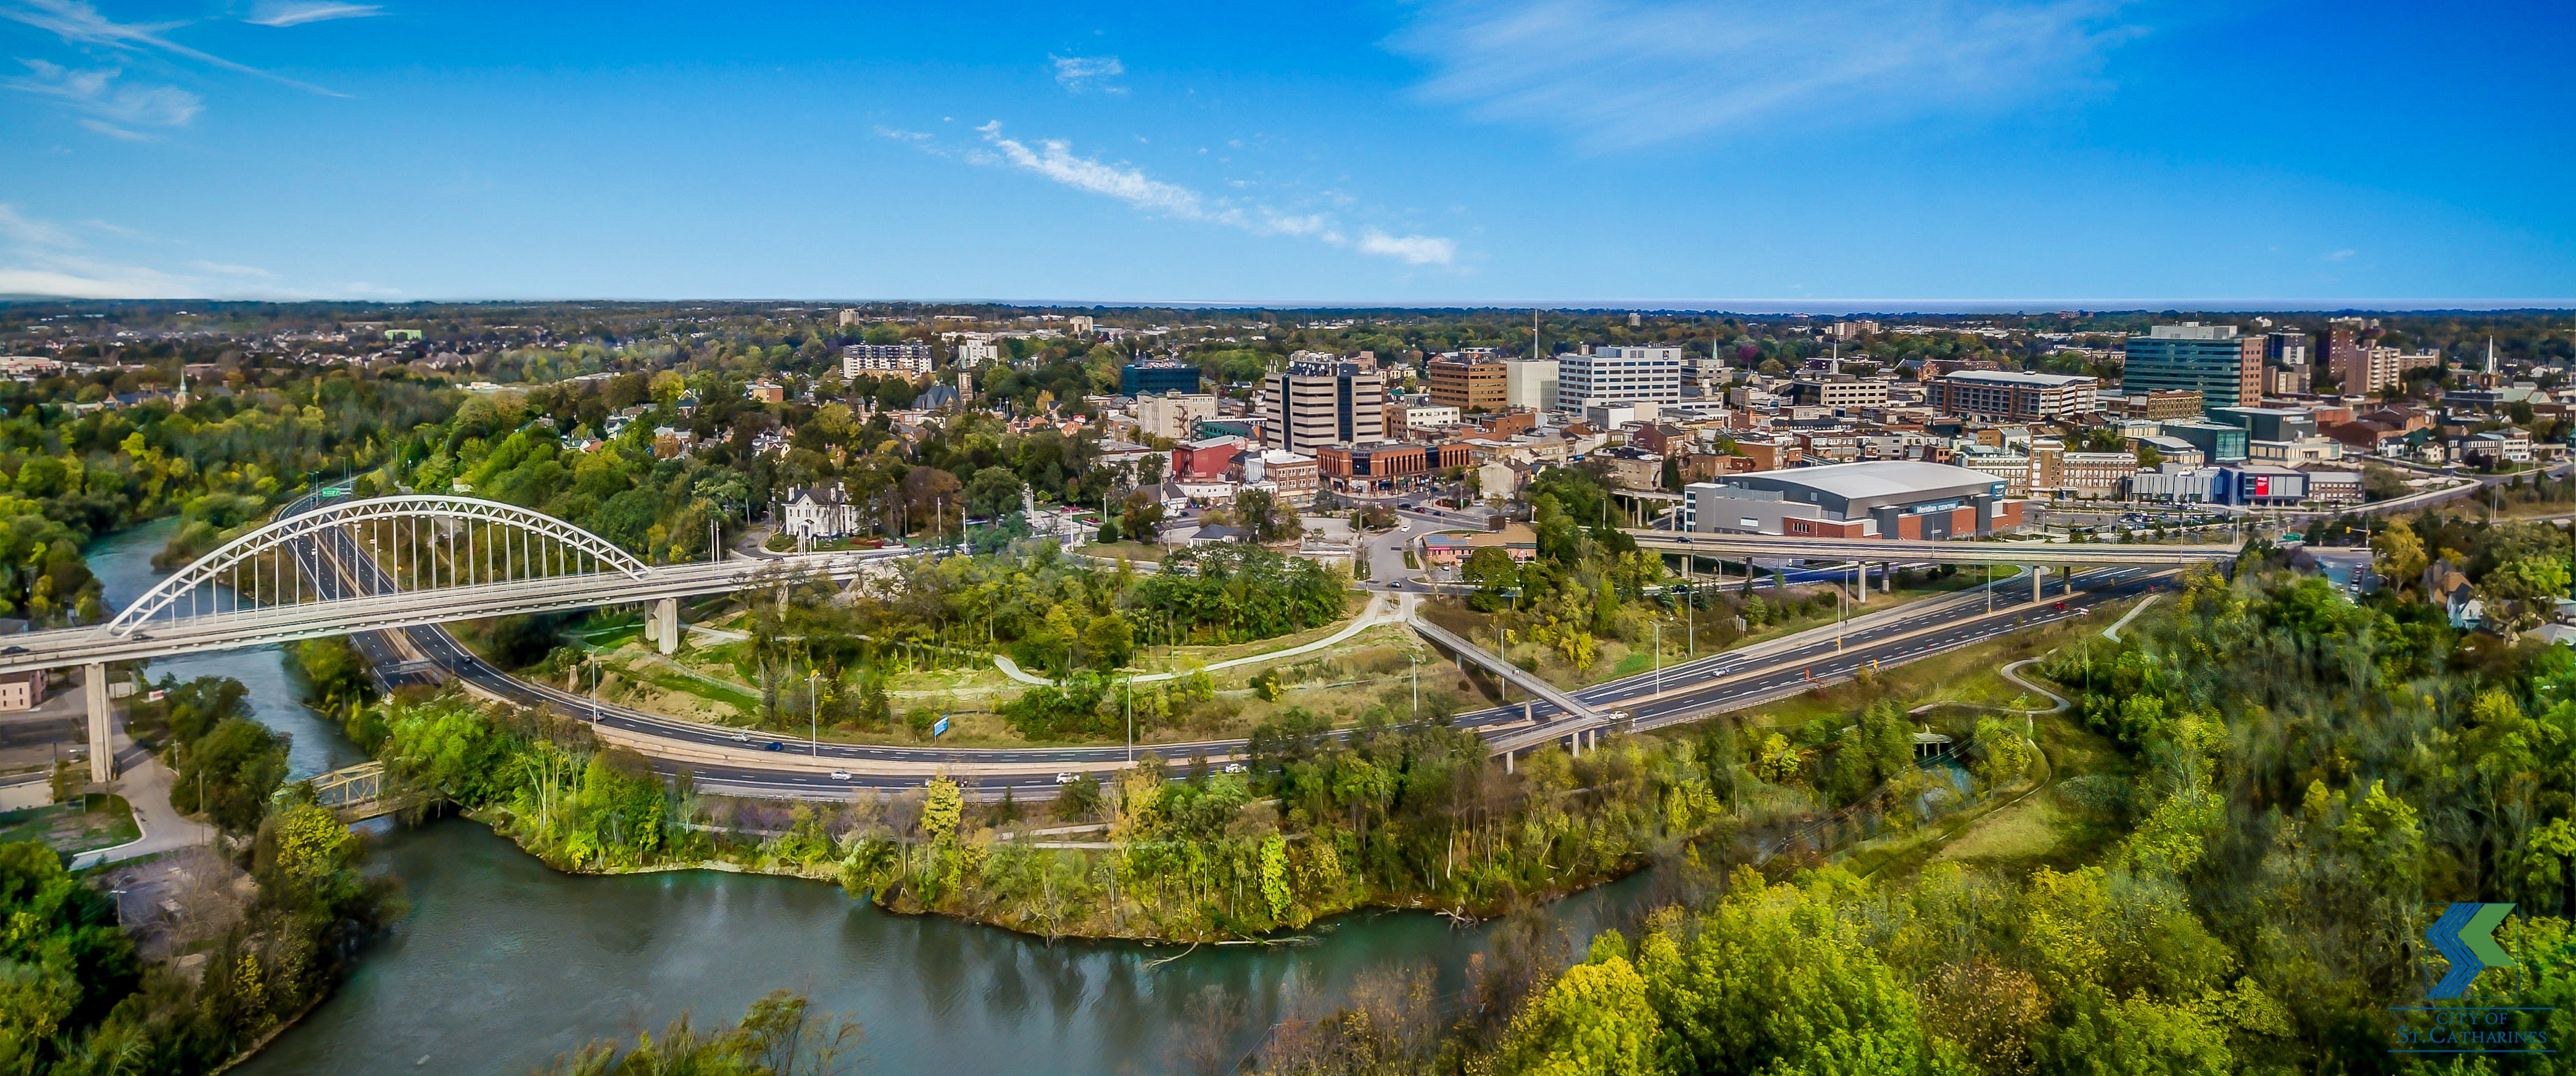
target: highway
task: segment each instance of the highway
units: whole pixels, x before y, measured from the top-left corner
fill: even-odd
[[[908,789],[944,771],[983,797],[998,797],[1007,788],[1023,798],[1049,798],[1057,772],[1107,772],[1127,766],[1131,750],[1124,745],[1003,749],[799,743],[793,738],[674,719],[593,700],[576,692],[515,678],[483,661],[438,625],[408,625],[353,634],[353,645],[388,683],[458,680],[478,694],[591,722],[605,741],[634,747],[668,773],[684,766],[708,790],[796,798],[839,798],[855,788]],[[2097,605],[2134,594],[2173,572],[2168,568],[2129,565],[2078,575],[2086,589],[2061,597],[2062,583],[2044,605],[2023,603],[2028,583],[2016,578],[1895,609],[1862,612],[1837,642],[1831,627],[1697,659],[1572,692],[1584,707],[1622,713],[1627,727],[1648,729],[1695,720],[1848,678],[1873,661],[1888,667],[1990,640],[2005,633],[2081,615]],[[1542,699],[1460,714],[1455,723],[1478,731],[1498,752],[1538,746],[1602,724],[1601,718],[1569,714]],[[326,531],[297,552],[317,591],[333,597],[365,596],[392,589],[393,581],[344,533]],[[1240,756],[1246,742],[1226,739],[1136,746],[1134,752],[1178,760],[1201,755],[1218,762]]]

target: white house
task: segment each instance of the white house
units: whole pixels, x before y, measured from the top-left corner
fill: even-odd
[[[837,479],[787,491],[781,511],[781,533],[804,538],[830,538],[843,536],[858,530],[858,510],[848,502],[843,489]]]

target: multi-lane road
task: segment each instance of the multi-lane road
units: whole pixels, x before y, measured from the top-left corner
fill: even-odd
[[[1198,756],[1221,762],[1239,756],[1246,744],[1238,739],[1155,744],[998,749],[829,743],[679,720],[595,700],[582,693],[513,677],[472,653],[443,627],[428,625],[359,633],[352,642],[388,682],[458,680],[479,694],[592,723],[604,741],[632,746],[669,771],[687,767],[696,782],[712,790],[807,798],[834,798],[858,788],[909,788],[944,772],[986,797],[1011,789],[1024,799],[1053,795],[1058,773],[1114,771],[1150,751],[1170,760]],[[1599,684],[1573,693],[1588,709],[1623,713],[1625,728],[1647,729],[1694,720],[1846,679],[1863,667],[1895,665],[1987,641],[2003,634],[2081,615],[2099,605],[2132,595],[2172,575],[2170,569],[2125,566],[2078,575],[2074,594],[2055,586],[2047,602],[2029,603],[2027,584],[2018,579],[1860,616],[1845,629],[1824,628]],[[1462,714],[1455,720],[1505,750],[1544,744],[1598,723],[1541,701],[1517,702]],[[393,583],[353,541],[324,536],[305,549],[302,562],[324,592],[358,596],[392,589]]]

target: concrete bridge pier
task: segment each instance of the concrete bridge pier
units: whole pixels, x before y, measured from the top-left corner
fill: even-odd
[[[680,632],[677,601],[674,597],[657,600],[652,607],[648,622],[654,628],[648,628],[648,633],[657,642],[660,653],[667,656],[677,653]]]
[[[2036,604],[2044,600],[2044,591],[2046,566],[2033,565],[2028,567],[2032,582],[2032,602]]]
[[[103,663],[92,663],[83,666],[83,688],[87,711],[90,758],[90,780],[96,783],[112,782],[117,774],[111,731],[112,706],[108,694],[107,669]]]

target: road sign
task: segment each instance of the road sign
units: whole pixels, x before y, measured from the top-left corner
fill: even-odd
[[[943,736],[949,727],[949,718],[943,714],[934,725],[932,730],[934,737]]]

